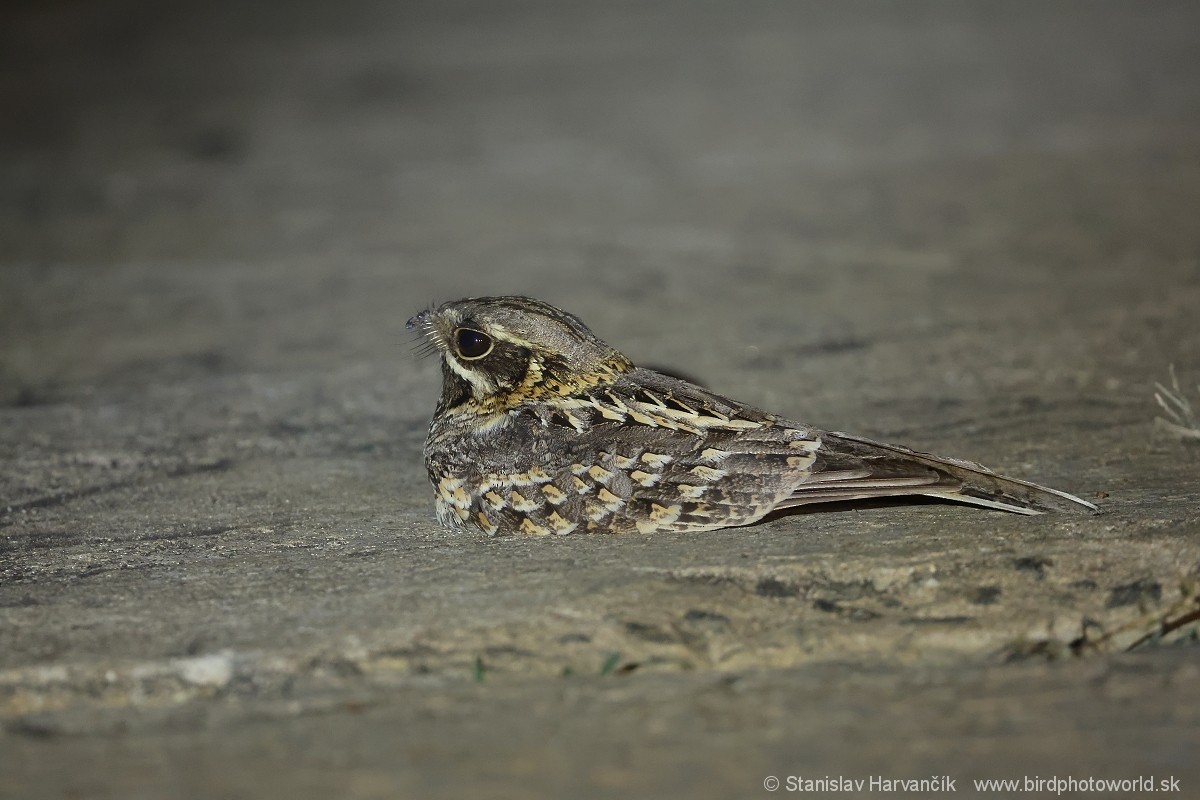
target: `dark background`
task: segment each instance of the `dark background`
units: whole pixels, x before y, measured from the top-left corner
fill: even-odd
[[[0,16],[0,792],[15,796],[456,797],[759,796],[765,775],[956,776],[964,792],[974,777],[1172,775],[1195,789],[1198,701],[1194,641],[1120,650],[1195,599],[1200,448],[1155,431],[1154,387],[1173,363],[1193,404],[1200,399],[1200,7],[1193,2],[581,3],[559,2],[7,3]],[[723,392],[795,418],[974,460],[1096,500],[1103,516],[1022,518],[938,504],[791,516],[748,529],[687,536],[490,540],[437,527],[420,449],[437,390],[437,365],[414,358],[403,321],[432,301],[499,292],[532,294],[571,310],[637,361],[680,370]],[[1069,646],[1086,628],[1097,641],[1078,659]]]

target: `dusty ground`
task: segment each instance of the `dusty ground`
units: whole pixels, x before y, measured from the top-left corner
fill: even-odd
[[[761,797],[764,777],[951,778],[970,797],[974,777],[1179,778],[1183,797],[1200,792],[1200,667],[1193,626],[1122,653],[1163,619],[1186,615],[1200,563],[1200,446],[1155,433],[1153,387],[1174,363],[1189,393],[1200,378],[1200,6],[1192,2],[1008,4],[566,4],[269,4],[27,3],[5,7],[0,39],[0,795],[18,797]],[[677,368],[724,392],[806,421],[972,459],[1097,500],[1104,514],[1026,518],[944,505],[901,505],[792,516],[747,529],[685,536],[492,540],[437,527],[419,453],[438,386],[435,364],[412,358],[403,321],[431,300],[495,292],[532,293],[572,310],[638,361]]]

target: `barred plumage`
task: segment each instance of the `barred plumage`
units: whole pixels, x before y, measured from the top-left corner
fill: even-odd
[[[905,495],[931,496],[1021,513],[1037,513],[1046,509],[1096,509],[1093,505],[1064,492],[997,475],[975,463],[932,456],[846,434],[822,431],[719,396],[689,382],[635,366],[623,355],[597,338],[578,318],[548,304],[526,297],[490,297],[449,302],[414,316],[407,327],[420,330],[442,358],[443,386],[425,447],[425,463],[436,492],[438,519],[450,527],[475,527],[489,534],[525,533],[534,535],[704,530],[754,523],[772,511],[813,503]]]

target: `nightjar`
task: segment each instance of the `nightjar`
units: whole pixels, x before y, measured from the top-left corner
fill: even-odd
[[[775,511],[808,504],[907,495],[923,495],[1032,515],[1046,509],[1090,509],[1096,506],[1066,493],[994,474],[976,463],[937,457],[843,433],[826,432],[723,397],[683,380],[640,367],[595,336],[576,316],[532,298],[513,296],[464,299],[424,311],[407,322],[441,358],[443,384],[424,450],[425,465],[436,492],[437,517],[445,526],[478,528],[490,535],[697,531],[750,524]]]

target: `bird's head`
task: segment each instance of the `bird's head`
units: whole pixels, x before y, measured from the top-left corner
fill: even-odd
[[[627,358],[595,336],[577,317],[546,303],[526,297],[506,296],[465,299],[446,303],[421,312],[408,321],[407,329],[419,331],[429,349],[440,356],[443,367],[443,385],[439,411],[447,411],[472,400],[479,409],[496,411],[526,403],[564,397],[588,386],[606,384],[634,367]]]

